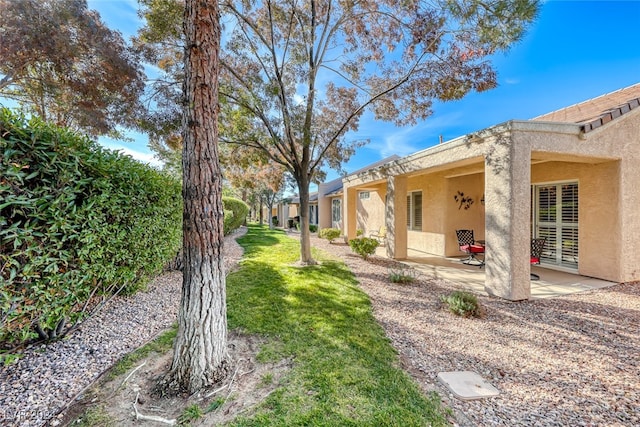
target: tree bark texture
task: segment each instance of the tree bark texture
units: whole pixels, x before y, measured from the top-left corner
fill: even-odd
[[[300,263],[304,265],[315,265],[316,261],[312,258],[310,241],[309,218],[309,191],[310,181],[306,172],[302,172],[297,179],[300,201],[300,210],[299,214],[300,218],[300,232],[301,256]],[[308,170],[308,165],[304,170]]]
[[[269,225],[269,229],[273,229],[274,228],[273,219],[273,204],[270,199],[267,195],[266,199],[266,203],[267,210],[269,213],[269,219],[268,223]],[[285,220],[284,218],[279,218],[279,225],[283,226]]]
[[[184,200],[183,223],[183,240],[184,262],[182,296],[178,319],[178,329],[169,381],[175,386],[191,393],[214,384],[226,376],[228,369],[226,301],[225,278],[223,259],[223,226],[222,177],[218,157],[218,87],[220,32],[218,3],[214,0],[186,0],[184,26],[186,38],[185,67],[185,100],[183,122],[183,196]]]

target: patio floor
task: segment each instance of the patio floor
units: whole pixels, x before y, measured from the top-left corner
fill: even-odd
[[[461,262],[465,257],[458,258],[454,257],[414,257],[401,261],[413,267],[426,275],[444,279],[457,283],[461,287],[482,295],[488,295],[484,289],[485,275],[485,270],[476,266],[466,265]],[[531,266],[531,272],[540,276],[540,280],[531,280],[531,298],[551,298],[569,294],[608,287],[618,283],[598,279],[549,269],[537,266]]]

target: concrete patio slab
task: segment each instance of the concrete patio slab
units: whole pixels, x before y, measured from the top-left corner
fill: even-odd
[[[488,295],[484,289],[485,277],[485,270],[476,266],[470,266],[462,263],[460,258],[448,257],[427,256],[423,257],[413,257],[402,261],[428,276],[445,279],[459,285],[461,289],[465,289],[480,295]],[[617,283],[537,266],[531,266],[531,272],[540,275],[540,280],[531,280],[531,298],[553,298],[574,293],[609,287]]]
[[[473,400],[498,396],[500,391],[488,382],[477,373],[470,371],[454,371],[452,372],[441,372],[437,374],[438,380],[450,390],[458,399],[465,400]]]

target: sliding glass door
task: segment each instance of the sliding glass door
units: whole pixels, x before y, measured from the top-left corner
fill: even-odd
[[[578,223],[578,182],[565,182],[539,185],[534,185],[534,220],[533,229],[534,237],[545,237],[546,241],[541,260],[543,264],[552,265],[577,270],[579,258],[578,249],[579,230]]]

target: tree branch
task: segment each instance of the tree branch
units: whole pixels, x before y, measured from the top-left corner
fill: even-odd
[[[374,102],[397,89],[408,81],[415,70],[421,62],[421,59],[427,54],[424,51],[419,58],[404,76],[394,84],[370,98],[353,111],[343,122],[339,129],[336,131],[330,139],[328,144],[321,150],[316,160],[311,166],[313,170],[320,164],[322,159],[329,148],[333,144],[337,141],[339,137],[346,129],[353,119],[361,114],[364,109]]]

